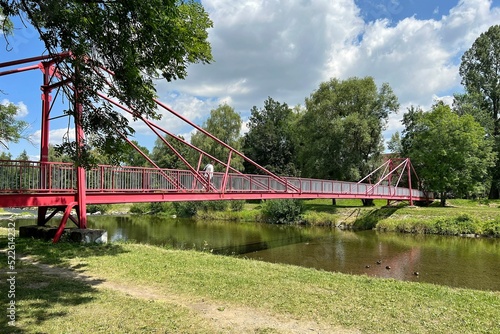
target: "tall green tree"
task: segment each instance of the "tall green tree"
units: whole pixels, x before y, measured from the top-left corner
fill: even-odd
[[[264,103],[264,109],[258,109],[255,105],[251,110],[251,114],[248,125],[249,131],[243,136],[243,150],[246,156],[273,173],[290,176],[297,175],[297,168],[296,164],[297,156],[297,137],[295,134],[294,122],[298,116],[286,103],[281,104],[269,97]],[[257,171],[255,166],[245,161],[245,171],[248,173],[256,173]]]
[[[6,148],[8,147],[7,142],[18,142],[22,137],[23,131],[27,128],[28,124],[24,121],[15,119],[18,112],[18,107],[12,103],[8,103],[4,104],[0,104],[0,145]]]
[[[334,78],[327,82],[321,83],[319,87],[306,101],[306,110],[299,122],[301,136],[300,147],[300,156],[302,176],[310,177],[354,181],[358,180],[370,172],[378,164],[383,150],[382,133],[386,126],[389,114],[397,111],[399,107],[398,100],[389,85],[384,82],[379,89],[371,77],[359,78],[354,77],[343,81]]]
[[[496,151],[500,153],[500,44],[500,25],[493,25],[476,39],[471,48],[464,53],[459,70],[466,92],[469,96],[469,101],[473,98],[478,109],[486,112],[492,120],[492,134],[496,140]],[[500,161],[497,161],[495,166],[491,171],[493,178],[490,191],[490,198],[500,198]]]
[[[240,151],[241,147],[241,130],[242,122],[241,117],[230,105],[224,104],[210,111],[210,116],[202,126],[202,128],[233,148]],[[207,136],[201,132],[198,131],[192,135],[191,142],[194,145],[222,161],[227,162],[229,155],[229,150],[222,145]],[[231,161],[231,166],[236,169],[243,170],[243,159],[235,154],[232,154]],[[215,170],[222,171],[221,166],[216,163]]]
[[[182,1],[174,0],[150,0],[146,1],[132,0],[110,1],[51,0],[41,1],[19,0],[0,1],[0,7],[7,19],[18,16],[25,22],[29,22],[39,34],[48,54],[53,55],[68,50],[73,54],[57,64],[60,71],[73,80],[75,87],[85,87],[79,92],[77,102],[71,89],[65,90],[69,100],[84,104],[84,112],[81,123],[87,136],[87,145],[81,148],[71,143],[64,143],[57,148],[82,161],[91,155],[83,151],[99,146],[109,154],[118,153],[123,141],[117,131],[128,135],[134,132],[127,119],[100,98],[96,92],[105,90],[107,94],[134,109],[136,114],[155,119],[160,117],[153,99],[156,95],[154,79],[162,77],[169,81],[186,77],[188,65],[196,62],[209,63],[213,60],[207,30],[212,27],[212,22],[200,3],[193,0]],[[104,67],[114,72],[111,88],[105,89],[109,78],[95,71],[98,67]],[[8,25],[3,25],[4,32],[10,29]],[[73,114],[74,110],[68,110],[67,114]]]
[[[127,146],[123,151],[121,155],[122,157],[121,159],[124,164],[128,166],[147,167],[152,167],[147,160],[131,145],[127,145]],[[141,145],[135,140],[130,141],[136,146],[147,156],[149,156],[149,149]]]
[[[184,163],[160,138],[156,139],[154,148],[153,148],[151,157],[154,162],[161,168],[173,169],[187,169]],[[174,147],[176,151],[180,154],[185,158],[188,157],[190,150],[186,145],[179,141],[167,135],[163,138]],[[179,136],[179,138],[184,140],[183,136]]]
[[[484,187],[489,176],[488,169],[494,165],[496,157],[491,138],[486,137],[484,128],[470,115],[460,116],[451,110],[449,106],[439,101],[429,112],[424,112],[420,109],[412,109],[413,116],[404,118],[406,128],[402,140],[412,138],[406,142],[405,150],[426,190],[440,193],[441,205],[444,206],[448,195],[452,194],[456,196],[466,196],[471,194],[484,193]]]

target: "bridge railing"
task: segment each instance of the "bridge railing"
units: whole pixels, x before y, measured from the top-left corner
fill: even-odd
[[[373,186],[369,184],[350,182],[290,177],[283,177],[281,181],[269,176],[231,173],[214,173],[212,181],[211,191],[230,193],[240,192],[310,193],[362,195],[388,197],[408,197],[411,189],[384,185]],[[88,192],[192,192],[207,191],[207,181],[189,170],[179,170],[121,166],[102,166],[86,171],[86,184]],[[76,171],[71,163],[49,162],[45,163],[25,161],[5,161],[0,161],[0,193],[14,193],[18,192],[33,193],[49,193],[76,192]],[[416,198],[424,198],[426,193],[412,188],[412,196]]]

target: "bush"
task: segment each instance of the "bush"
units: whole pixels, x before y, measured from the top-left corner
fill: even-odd
[[[500,237],[500,218],[498,218],[493,221],[486,222],[483,226],[483,229],[482,234],[489,236],[496,237]]]
[[[99,205],[88,205],[86,209],[88,213],[93,214],[97,212],[99,212],[103,214],[110,210],[110,205],[108,204],[101,204]]]
[[[172,204],[169,202],[153,202],[149,204],[149,213],[154,214],[168,213],[172,213],[174,210]]]
[[[242,211],[244,207],[245,203],[245,201],[243,200],[233,200],[229,202],[229,204],[231,211]]]
[[[196,214],[201,203],[192,201],[190,202],[174,202],[173,205],[176,214],[180,217],[194,217]]]
[[[129,212],[133,214],[144,214],[149,212],[149,203],[135,203],[130,207]]]
[[[289,224],[296,223],[300,222],[303,209],[303,203],[301,200],[289,199],[283,199],[281,200],[268,200],[264,202],[262,207],[262,211],[267,220],[273,223],[282,224]]]
[[[436,222],[436,228],[438,234],[451,235],[466,234],[470,234],[478,232],[479,223],[467,214],[463,214],[457,217],[445,218],[441,219]]]
[[[205,212],[210,211],[226,211],[229,205],[227,201],[221,200],[217,201],[205,201],[201,202],[199,207]]]

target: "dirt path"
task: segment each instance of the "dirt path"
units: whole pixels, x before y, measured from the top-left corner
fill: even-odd
[[[83,274],[70,269],[57,267],[37,262],[27,255],[18,259],[22,261],[28,262],[40,269],[46,274],[83,281],[99,289],[107,289],[137,298],[149,300],[159,300],[190,309],[214,324],[214,327],[220,329],[220,333],[291,333],[295,334],[310,333],[333,333],[360,333],[339,328],[335,328],[314,322],[295,319],[281,315],[245,307],[237,307],[230,305],[202,300],[191,300],[179,295],[161,293],[148,287],[119,284]]]

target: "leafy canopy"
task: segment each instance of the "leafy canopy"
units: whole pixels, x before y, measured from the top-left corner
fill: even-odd
[[[17,120],[16,116],[18,112],[18,107],[11,103],[6,103],[4,104],[0,104],[0,143],[3,147],[8,148],[7,142],[18,142],[22,137],[23,131],[27,128],[28,124],[24,121]]]
[[[186,78],[188,65],[195,62],[210,63],[212,58],[207,29],[212,27],[212,23],[201,4],[195,1],[163,0],[140,1],[136,0],[90,0],[86,1],[68,0],[50,0],[40,1],[18,0],[2,0],[0,4],[0,8],[7,18],[18,16],[24,21],[28,21],[38,32],[49,54],[54,55],[64,51],[69,51],[73,54],[58,64],[59,71],[72,80],[79,91],[76,99],[72,90],[67,89],[66,93],[71,101],[84,103],[83,118],[79,120],[87,136],[87,145],[82,149],[88,149],[92,146],[100,147],[108,153],[116,152],[121,146],[119,131],[126,136],[134,132],[128,125],[128,120],[99,98],[97,91],[104,91],[110,96],[134,109],[136,116],[141,115],[152,118],[159,118],[153,98],[156,94],[153,80],[162,77],[169,81]],[[59,149],[68,153],[76,159],[85,155],[78,147],[71,143],[65,143]],[[102,66],[113,72],[112,87],[108,88],[106,82],[110,77],[94,69]],[[4,24],[3,28],[6,33],[10,27]],[[73,114],[74,110],[68,110],[67,114]]]
[[[372,77],[358,78],[354,77],[343,81],[334,78],[327,82],[321,83],[319,89],[306,99],[306,111],[299,122],[301,137],[300,157],[303,176],[310,177],[354,181],[369,173],[375,167],[383,149],[382,140],[382,132],[386,125],[389,114],[397,111],[399,107],[398,100],[389,85],[385,83],[378,89]]]
[[[410,158],[426,190],[433,191],[441,193],[442,205],[444,205],[447,194],[452,193],[457,196],[468,195],[479,190],[486,182],[488,175],[488,169],[494,165],[496,155],[493,151],[492,140],[485,136],[485,129],[470,115],[460,116],[451,110],[449,106],[439,101],[430,112],[424,112],[420,109],[410,109],[411,115],[404,118],[403,122],[406,128],[402,139],[404,151]]]
[[[462,77],[462,83],[466,89],[467,93],[477,97],[481,102],[481,107],[489,112],[494,121],[494,136],[500,135],[500,121],[499,117],[500,105],[500,25],[496,25],[491,27],[477,38],[470,49],[463,54],[459,72]]]
[[[211,110],[209,117],[201,127],[217,138],[240,152],[241,142],[241,134],[240,134],[242,123],[241,116],[230,106],[226,104],[222,104],[215,109]],[[207,136],[201,132],[198,131],[192,135],[191,142],[193,145],[222,161],[227,163],[229,156],[229,150],[222,145]],[[238,170],[243,170],[243,165],[242,158],[236,154],[232,154],[231,159],[231,166]],[[221,165],[215,164],[215,169],[220,171]],[[197,157],[193,157],[191,161],[197,161]],[[209,163],[208,159],[205,159],[204,163]]]
[[[245,155],[260,165],[274,173],[289,176],[296,175],[296,168],[295,164],[297,147],[296,136],[294,133],[294,124],[298,115],[291,110],[286,103],[281,104],[269,97],[264,103],[264,109],[258,109],[255,105],[251,110],[251,114],[248,125],[249,131],[244,135],[243,148]],[[257,172],[256,167],[245,161],[245,170],[248,174]]]

